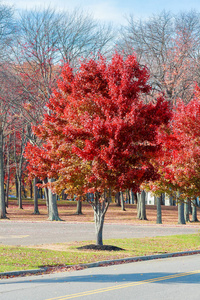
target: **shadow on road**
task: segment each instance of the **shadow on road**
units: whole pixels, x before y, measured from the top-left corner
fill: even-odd
[[[7,284],[31,283],[30,284],[40,283],[42,284],[49,283],[54,284],[52,283],[79,282],[85,283],[92,282],[105,282],[118,283],[137,282],[154,279],[159,279],[156,281],[152,281],[155,283],[161,283],[170,284],[172,281],[178,283],[185,283],[200,284],[200,273],[195,274],[183,275],[187,273],[170,273],[160,272],[155,273],[146,273],[142,274],[138,273],[109,275],[110,274],[96,274],[79,276],[73,275],[75,276],[69,276],[49,278],[37,278],[39,279],[34,278],[33,280],[25,278],[23,279],[19,278],[19,280],[15,278],[15,281],[11,281],[7,280],[6,283]],[[169,278],[163,279],[160,277],[169,277]],[[4,282],[0,283],[1,284],[5,284],[5,280]],[[173,278],[176,274],[177,277]]]

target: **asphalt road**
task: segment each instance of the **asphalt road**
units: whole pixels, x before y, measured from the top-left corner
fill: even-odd
[[[95,230],[94,223],[78,223],[56,222],[34,222],[6,221],[2,220],[0,223],[0,245],[37,245],[53,243],[60,243],[74,241],[91,240],[95,240]],[[183,234],[198,233],[200,226],[192,226],[186,225],[178,226],[138,225],[105,224],[103,237],[104,239],[115,238],[125,238],[163,236],[168,235]]]
[[[78,271],[53,274],[40,276],[20,277],[0,281],[0,299],[5,300],[60,300],[73,299],[98,300],[122,300],[126,299],[130,300],[134,299],[141,300],[186,300],[191,299],[196,300],[200,298],[200,291],[199,287],[200,281],[200,255],[188,256],[139,262],[98,268],[86,269]]]

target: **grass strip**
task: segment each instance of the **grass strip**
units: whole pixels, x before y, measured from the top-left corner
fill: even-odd
[[[200,250],[200,234],[191,234],[187,235],[177,235],[171,236],[138,238],[130,239],[114,239],[104,240],[104,244],[116,246],[124,249],[124,251],[107,251],[79,250],[76,248],[93,243],[95,241],[90,241],[67,243],[48,245],[46,247],[51,249],[45,249],[24,247],[12,246],[0,246],[0,272],[16,271],[21,270],[33,269],[48,266],[71,265],[100,261],[130,257],[150,255],[185,251]],[[51,250],[52,248],[60,250]]]

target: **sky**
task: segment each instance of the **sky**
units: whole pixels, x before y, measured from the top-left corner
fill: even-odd
[[[114,24],[124,24],[126,21],[125,17],[131,14],[138,19],[147,18],[164,10],[169,11],[176,13],[182,11],[186,11],[195,10],[200,12],[200,0],[134,0],[41,0],[0,0],[0,2],[9,5],[13,5],[18,10],[31,9],[35,7],[47,7],[49,6],[58,10],[72,10],[78,7],[82,9],[87,12],[92,14],[94,18],[102,21],[111,22]]]

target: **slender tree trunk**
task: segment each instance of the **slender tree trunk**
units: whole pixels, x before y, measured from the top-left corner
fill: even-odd
[[[96,245],[103,245],[103,230],[104,220],[104,216],[102,216],[101,211],[101,209],[97,207],[97,211],[94,214],[95,225],[96,239]]]
[[[138,194],[137,197],[137,218],[141,220],[147,220],[146,213],[146,208],[145,199],[146,197],[144,189],[141,193],[142,194]]]
[[[80,198],[77,200],[77,209],[76,214],[78,215],[82,215],[82,202]]]
[[[46,202],[47,209],[48,211],[48,216],[49,214],[49,194],[47,186],[46,188],[45,186],[44,191]],[[47,184],[48,181],[46,177],[43,182],[45,184]]]
[[[192,201],[189,201],[188,204],[189,214],[193,215],[192,214]]]
[[[23,209],[22,204],[22,195],[21,180],[21,176],[17,176],[18,184],[18,207],[21,209]]]
[[[34,210],[33,214],[38,215],[40,214],[38,206],[38,192],[37,181],[37,177],[35,177],[33,182],[34,188]]]
[[[130,204],[134,204],[134,194],[131,188],[129,192],[130,194]]]
[[[41,187],[40,190],[40,198],[43,199],[43,191]]]
[[[5,202],[7,209],[9,205],[9,189],[10,181],[10,177],[8,174],[6,187],[5,196]]]
[[[179,201],[178,204],[178,224],[186,224],[184,216],[184,203],[181,201]]]
[[[66,200],[67,196],[66,192],[65,194],[63,189],[62,194],[62,200]]]
[[[24,196],[25,200],[27,197],[26,190],[24,184],[22,184],[22,189]]]
[[[198,222],[197,215],[197,206],[196,208],[197,204],[197,200],[195,199],[193,200],[192,201],[192,222]]]
[[[5,200],[6,206],[8,209],[9,201],[9,195],[10,179],[10,154],[11,138],[11,133],[9,136],[9,143],[7,149],[7,163],[6,167],[7,171],[7,178],[6,185]]]
[[[121,202],[120,200],[122,211],[126,211],[125,206],[124,198],[123,193],[121,190],[120,194],[120,198]]]
[[[5,202],[4,185],[4,175],[3,158],[3,134],[1,131],[0,136],[0,219],[6,219],[6,207]]]
[[[92,205],[94,212],[95,227],[96,237],[96,245],[103,245],[103,229],[105,214],[108,208],[110,202],[100,201],[99,200],[99,195],[100,194],[96,193],[95,194],[94,204],[93,202]]]
[[[136,205],[138,202],[138,193],[133,193],[134,194],[134,198]]]
[[[128,201],[128,205],[129,203],[130,205],[130,192],[127,188],[126,193],[126,201]],[[127,202],[126,202],[126,203],[127,203]]]
[[[141,211],[141,197],[139,193],[137,193],[137,219],[140,219]]]
[[[185,222],[190,222],[189,213],[189,207],[188,202],[189,202],[187,198],[184,203],[184,214]]]
[[[161,202],[161,195],[160,197],[156,197],[157,203],[157,222],[155,223],[159,224],[162,224],[162,217]]]
[[[54,183],[54,179],[48,179],[48,181],[50,184],[50,188],[48,189],[49,201],[49,214],[48,212],[49,217],[48,219],[52,221],[61,221],[61,220],[58,213],[57,203],[56,198],[56,194],[53,194],[51,190],[51,185],[53,181]]]
[[[116,205],[120,207],[121,205],[120,196],[120,192],[117,192],[115,196]]]
[[[173,206],[173,197],[171,196],[169,196],[170,206]]]
[[[46,202],[47,209],[48,211],[48,215],[49,213],[49,194],[47,186],[46,188],[45,186],[44,191]]]
[[[18,184],[17,175],[15,175],[15,181],[16,193],[16,197],[18,200]]]
[[[30,180],[30,196],[31,200],[33,197],[33,193],[32,182]]]
[[[146,213],[146,202],[145,204],[146,195],[145,191],[142,191],[141,198],[141,212],[142,220],[147,220]]]

